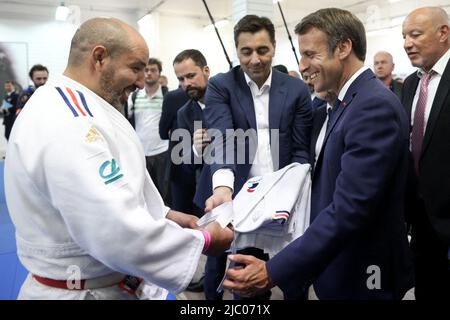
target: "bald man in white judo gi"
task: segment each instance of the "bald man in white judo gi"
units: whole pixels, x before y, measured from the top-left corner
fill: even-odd
[[[149,51],[144,40],[134,28],[116,19],[94,18],[82,24],[73,37],[67,67],[63,75],[53,77],[33,95],[15,123],[8,146],[5,167],[5,187],[8,208],[16,229],[17,249],[20,260],[29,273],[19,295],[19,299],[134,299],[132,284],[138,278],[177,293],[183,290],[191,281],[202,253],[213,255],[228,249],[234,234],[229,228],[222,229],[215,221],[201,230],[194,230],[198,218],[171,210],[165,206],[146,170],[144,153],[138,137],[120,111],[130,93],[144,86],[144,69],[149,57]],[[125,274],[136,278],[127,278],[128,282],[124,281]]]

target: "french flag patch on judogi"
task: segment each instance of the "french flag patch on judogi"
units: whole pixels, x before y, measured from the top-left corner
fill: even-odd
[[[284,224],[289,218],[290,213],[288,212],[290,211],[283,210],[279,210],[278,212],[277,210],[273,216],[273,220],[280,224]]]
[[[84,116],[88,116],[93,117],[93,116],[88,106],[85,98],[82,92],[66,87],[63,88],[59,87],[55,87],[55,88],[61,96],[68,107],[72,113],[74,117]]]

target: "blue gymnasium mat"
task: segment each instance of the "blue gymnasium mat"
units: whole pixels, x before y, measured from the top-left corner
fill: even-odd
[[[0,300],[9,300],[16,299],[21,286],[26,277],[27,272],[21,264],[16,254],[15,230],[9,215],[6,204],[4,190],[4,162],[0,160],[0,243]]]

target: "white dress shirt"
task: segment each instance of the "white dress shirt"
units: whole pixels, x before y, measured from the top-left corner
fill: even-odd
[[[272,76],[272,70],[264,84],[259,88],[257,84],[244,72],[244,76],[252,94],[254,106],[257,129],[257,134],[258,144],[254,159],[250,170],[249,177],[260,176],[274,171],[272,157],[270,147],[269,107],[269,101]],[[232,169],[220,169],[213,174],[213,191],[216,187],[225,186],[234,189],[234,175]]]
[[[329,111],[334,107],[327,102],[327,113],[326,117],[319,134],[315,147],[315,162],[317,161],[318,157],[323,146],[323,144],[326,132],[328,119],[329,117]],[[368,67],[363,67],[357,71],[344,85],[340,91],[338,97],[340,101],[344,101],[343,100],[347,91],[350,86],[358,76],[368,69]]]
[[[327,108],[326,106],[327,113],[326,117],[320,131],[318,138],[316,142],[315,149],[315,162],[317,162],[318,157],[322,148],[325,136],[327,125],[328,120],[329,116],[329,112],[332,108],[332,104],[331,106],[327,101]]]
[[[428,93],[426,105],[425,110],[424,123],[424,127],[426,128],[429,116],[431,112],[432,105],[441,79],[446,66],[450,58],[450,50],[448,50],[436,63],[432,68],[435,73],[431,78],[428,85]],[[415,124],[414,123],[414,115],[418,99],[422,80],[422,76],[425,72],[422,68],[417,71],[417,76],[421,79],[417,87],[412,106],[411,115],[411,125]]]
[[[194,145],[194,143],[192,143],[192,149],[195,156],[195,157],[199,158],[200,156],[196,149]],[[197,102],[203,112],[204,108],[205,110],[205,104],[199,101],[197,101]],[[193,139],[193,136],[192,137]]]
[[[366,66],[363,66],[353,74],[353,75],[344,85],[340,91],[338,95],[338,99],[342,102],[348,90],[351,85],[356,79],[359,76],[365,71],[370,68]]]

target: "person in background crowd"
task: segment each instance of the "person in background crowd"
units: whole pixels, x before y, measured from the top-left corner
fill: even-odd
[[[402,83],[394,79],[392,73],[395,66],[392,55],[388,52],[384,51],[380,51],[375,54],[374,59],[374,65],[373,63],[374,72],[379,80],[380,79],[391,91],[393,91],[401,100]]]
[[[287,69],[284,65],[281,64],[273,66],[273,68],[283,73],[288,74],[288,70]]]
[[[7,80],[4,84],[5,94],[3,98],[2,105],[3,119],[4,117],[3,123],[5,127],[5,133],[4,133],[6,140],[8,140],[15,118],[17,101],[19,96],[15,89],[13,81]]]
[[[162,87],[168,88],[168,80],[166,76],[164,75],[160,75],[159,82],[159,83],[161,86]]]
[[[296,78],[300,79],[300,75],[297,71],[293,70],[290,70],[288,73],[289,75],[295,78]]]
[[[20,113],[23,108],[27,102],[36,90],[47,82],[49,74],[48,68],[40,64],[36,64],[31,68],[29,72],[29,76],[33,83],[34,84],[29,86],[20,93],[16,107],[16,114]]]
[[[132,93],[128,100],[128,118],[133,125],[142,144],[146,158],[146,166],[151,178],[164,200],[166,205],[170,205],[171,201],[167,171],[169,167],[169,162],[170,156],[168,152],[168,147],[169,141],[161,139],[159,132],[159,126],[162,110],[163,99],[167,92],[167,87],[163,87],[159,84],[159,80],[162,69],[162,64],[157,58],[150,58],[145,69],[145,88]]]

